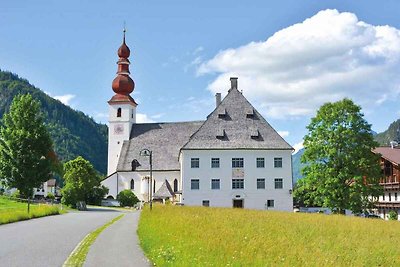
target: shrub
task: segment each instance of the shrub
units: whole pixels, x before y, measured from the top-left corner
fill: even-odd
[[[398,220],[398,213],[395,211],[393,210],[389,212],[388,215],[388,219],[391,220]]]
[[[121,206],[126,206],[133,207],[137,202],[138,204],[139,200],[136,196],[131,190],[127,189],[122,191],[118,194],[117,199],[120,203]]]
[[[101,186],[95,187],[91,191],[88,196],[87,198],[87,202],[90,204],[95,205],[101,205],[101,201],[109,191],[110,190],[106,187],[102,185]]]
[[[54,200],[55,198],[54,194],[50,192],[47,194],[47,199]]]
[[[15,190],[10,196],[13,198],[20,198],[20,191],[19,190]]]
[[[76,205],[78,201],[78,196],[76,191],[72,184],[66,184],[62,190],[62,200],[61,200],[63,204],[70,206],[73,208],[76,208]]]

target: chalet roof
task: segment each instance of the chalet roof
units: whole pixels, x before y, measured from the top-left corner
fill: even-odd
[[[374,149],[373,152],[377,154],[381,154],[381,156],[385,159],[394,163],[397,165],[400,164],[400,150],[399,148],[383,147],[378,147]]]
[[[134,124],[132,128],[131,136],[129,141],[124,141],[117,167],[117,171],[132,171],[132,162],[135,158],[141,166],[135,170],[149,170],[149,158],[139,155],[140,151],[146,148],[152,151],[153,155],[153,170],[180,170],[180,165],[178,159],[179,151],[188,140],[191,135],[202,125],[203,121],[194,121],[190,122],[164,123],[152,123]]]
[[[173,197],[174,194],[172,189],[168,181],[166,180],[165,180],[161,187],[158,189],[156,193],[154,193],[153,198],[156,199],[164,199]]]
[[[282,149],[289,150],[293,149],[270,125],[262,116],[247,100],[236,88],[232,88],[227,95],[214,111],[209,115],[203,125],[191,136],[189,140],[182,149],[272,149]]]
[[[47,182],[47,187],[52,187],[56,186],[56,179],[49,179]]]

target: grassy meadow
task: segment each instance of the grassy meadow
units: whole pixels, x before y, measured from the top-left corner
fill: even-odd
[[[148,208],[143,210],[140,218],[138,232],[141,245],[149,259],[157,266],[309,266],[400,266],[400,222],[335,215],[314,214],[215,208],[168,206],[155,206],[151,212]]]
[[[58,206],[54,206],[42,204],[38,205],[39,204],[31,204],[30,211],[29,215],[27,212],[27,203],[23,203],[8,199],[4,197],[0,197],[0,225],[3,224],[10,223],[18,221],[47,216],[50,215],[54,215],[62,213]]]

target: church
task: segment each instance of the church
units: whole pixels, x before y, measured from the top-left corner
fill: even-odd
[[[117,75],[111,84],[114,94],[109,101],[108,175],[101,183],[109,189],[108,199],[115,199],[119,192],[126,189],[132,190],[141,201],[170,201],[175,204],[193,206],[228,207],[293,211],[292,186],[292,148],[271,126],[255,108],[251,105],[238,88],[238,78],[233,77],[227,82],[228,92],[224,99],[217,92],[215,109],[202,121],[146,123],[136,123],[136,109],[138,105],[130,94],[134,91],[135,83],[130,77],[129,66],[130,50],[126,44],[124,31],[123,43],[118,50]]]

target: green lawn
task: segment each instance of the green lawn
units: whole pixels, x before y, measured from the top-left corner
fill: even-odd
[[[138,231],[141,245],[148,257],[158,266],[312,266],[400,266],[400,223],[396,221],[385,221],[378,219],[368,219],[335,215],[313,214],[214,208],[167,206],[155,206],[151,212],[147,208],[142,211]]]
[[[27,210],[27,204],[11,200],[4,197],[0,197],[0,225],[13,222],[35,218],[51,215],[54,215],[62,213],[58,206],[54,205],[55,206],[41,204],[37,204],[31,205],[30,212],[28,215]]]

